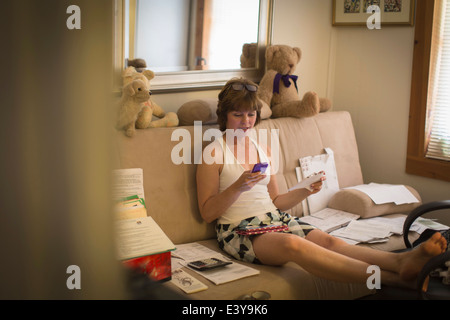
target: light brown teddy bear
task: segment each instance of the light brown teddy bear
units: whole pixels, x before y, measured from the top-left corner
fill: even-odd
[[[325,98],[319,98],[315,92],[306,92],[301,100],[298,93],[298,77],[293,74],[297,65],[301,59],[302,53],[299,48],[285,45],[273,45],[266,48],[266,62],[267,70],[260,83],[258,94],[261,100],[268,104],[271,108],[273,118],[286,117],[294,117],[298,118],[314,116],[320,112],[328,111],[331,107],[331,101]]]
[[[137,119],[144,106],[144,103],[150,98],[150,94],[144,81],[140,80],[135,80],[125,85],[122,91],[122,95],[121,99],[119,103],[118,114],[118,119],[115,127],[119,130],[125,130],[125,134],[130,137],[134,135],[136,130],[135,125]]]
[[[149,97],[145,103],[137,118],[136,123],[136,128],[141,129],[163,127],[173,127],[178,126],[179,121],[177,114],[173,112],[169,112],[166,114],[162,107],[161,107],[156,103]],[[144,82],[148,91],[151,95],[150,88],[150,80],[154,78],[155,76],[154,72],[150,70],[144,70],[138,73],[134,67],[127,67],[122,74],[123,82],[124,86],[135,80],[140,80]],[[152,121],[154,115],[155,116],[160,119]]]
[[[245,43],[242,48],[242,53],[240,57],[240,64],[241,68],[254,68],[256,65],[257,44],[258,43]]]

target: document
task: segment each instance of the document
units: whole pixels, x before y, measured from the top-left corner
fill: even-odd
[[[348,189],[353,189],[358,190],[368,195],[373,201],[376,204],[394,203],[397,205],[413,203],[417,203],[420,201],[403,185],[395,185],[383,184],[371,183],[366,185],[361,185],[345,188]]]
[[[448,230],[449,226],[444,225],[438,222],[431,219],[421,218],[423,217],[418,217],[414,223],[413,223],[412,227],[415,227],[415,231],[419,233],[421,233],[427,229],[433,229],[431,230],[441,231]]]
[[[311,195],[304,201],[303,206],[305,214],[312,214],[321,210],[327,207],[329,201],[334,194],[339,191],[339,185],[334,156],[334,152],[329,148],[324,148],[325,153],[323,154],[301,158],[299,160],[300,167],[297,171],[296,169],[298,182],[302,181],[311,175],[322,171],[325,172],[326,179],[323,183],[322,190],[315,194]]]
[[[258,275],[260,271],[235,262],[231,264],[220,268],[203,271],[200,271],[189,268],[209,280],[215,284],[218,285],[251,276]],[[222,260],[226,260],[230,261],[230,259],[221,254],[202,245],[197,243],[185,244],[177,245],[177,250],[171,256],[184,260],[183,263],[186,267],[189,262],[202,259],[212,258],[214,257]]]
[[[171,254],[173,256],[183,260],[187,263],[192,261],[210,258],[216,257],[217,258],[222,259],[222,254],[206,247],[198,243],[190,243],[184,244],[177,245],[177,250]]]
[[[204,284],[183,270],[181,269],[177,269],[172,271],[172,277],[171,282],[182,290],[186,293],[189,294],[194,293],[208,289],[208,287]]]
[[[359,242],[366,243],[370,243],[384,241],[388,241],[389,236],[392,234],[385,224],[375,221],[371,221],[371,219],[365,219],[363,220],[354,220],[349,223],[347,227],[337,230],[331,233],[331,235],[340,237],[341,238],[347,238]]]
[[[156,254],[165,252],[175,250],[175,246],[172,242],[156,223],[151,216],[141,218],[119,220],[115,222],[117,235],[117,252],[119,260],[124,260]]]
[[[335,230],[343,227],[349,224],[353,220],[357,219],[361,216],[343,211],[330,208],[325,208],[311,215],[302,217],[300,219],[301,221],[312,225],[325,232],[329,233]]]
[[[114,200],[120,200],[129,196],[136,195],[140,198],[145,199],[143,185],[143,168],[132,168],[130,169],[119,169],[113,170],[113,189],[112,191]]]
[[[252,276],[257,275],[261,272],[253,268],[248,267],[238,263],[232,263],[232,264],[219,268],[204,271],[200,271],[192,269],[199,274],[212,282],[217,285],[227,283],[236,280]]]

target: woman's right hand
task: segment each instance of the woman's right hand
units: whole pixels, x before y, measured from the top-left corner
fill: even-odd
[[[248,171],[244,171],[243,173],[233,185],[239,192],[243,192],[251,190],[255,185],[265,178],[266,178],[266,175],[259,172],[252,173],[249,169]]]

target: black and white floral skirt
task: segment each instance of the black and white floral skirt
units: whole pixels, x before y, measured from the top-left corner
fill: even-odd
[[[258,235],[242,235],[236,232],[237,231],[248,226],[265,226],[273,224],[277,224],[288,225],[288,230],[278,232],[288,233],[297,235],[304,238],[309,232],[315,229],[315,227],[300,221],[299,218],[277,210],[276,212],[269,212],[259,216],[249,218],[235,224],[217,224],[216,226],[217,238],[220,248],[236,259],[243,261],[257,264],[261,264],[253,251],[252,239]]]

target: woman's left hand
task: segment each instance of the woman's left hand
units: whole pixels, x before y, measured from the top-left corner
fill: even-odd
[[[323,184],[323,181],[327,180],[325,176],[323,176],[320,181],[316,182],[312,184],[311,184],[309,189],[310,195],[318,193],[322,188]]]

